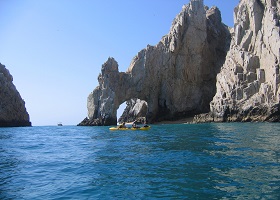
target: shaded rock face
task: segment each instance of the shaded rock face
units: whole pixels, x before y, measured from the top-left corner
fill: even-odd
[[[138,99],[132,99],[126,102],[127,105],[123,113],[119,119],[118,121],[119,123],[126,122],[132,122],[136,120],[137,121],[144,121],[145,124],[145,119],[148,109],[147,101],[146,103],[145,101]]]
[[[126,73],[118,71],[118,65],[114,58],[109,58],[102,66],[101,73],[98,78],[99,85],[88,97],[87,105],[88,111],[88,117],[83,121],[82,125],[112,125],[117,123],[116,113],[120,104],[134,98],[142,99],[148,103],[147,119],[148,123],[164,120],[170,120],[209,111],[209,104],[216,92],[216,76],[225,60],[226,54],[228,50],[231,36],[228,29],[221,21],[220,11],[216,7],[209,9],[203,6],[203,0],[193,0],[187,5],[183,6],[182,10],[174,20],[169,33],[155,46],[148,46],[137,54],[133,59]]]
[[[25,102],[24,102],[16,88],[13,83],[13,78],[12,76],[6,68],[5,66],[0,63],[0,127],[27,126],[31,126],[31,122],[29,120],[29,115],[26,110],[25,106]]]
[[[195,122],[216,121],[220,122],[229,121],[280,121],[280,112],[279,99],[280,91],[279,87],[280,81],[279,69],[280,55],[280,39],[279,35],[280,31],[280,2],[277,0],[241,0],[234,12],[235,16],[234,21],[235,21],[234,30],[229,52],[227,54],[225,63],[217,77],[217,84],[216,82],[217,91],[210,105],[211,113],[196,116]]]

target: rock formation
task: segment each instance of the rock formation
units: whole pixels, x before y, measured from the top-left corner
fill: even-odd
[[[227,54],[225,63],[217,77],[217,84],[216,82],[217,91],[210,105],[210,113],[196,116],[195,122],[204,122],[215,121],[219,122],[230,121],[280,121],[280,107],[279,102],[280,96],[280,77],[279,73],[280,53],[280,4],[279,0],[241,0],[239,4],[235,9],[234,14],[235,14],[234,21],[235,22],[232,39],[229,52]]]
[[[147,102],[144,101],[139,99],[132,99],[126,102],[127,105],[123,113],[119,119],[118,121],[119,123],[126,122],[132,122],[136,120],[144,123],[146,122],[145,118],[148,110],[148,107]]]
[[[29,115],[26,110],[25,106],[25,102],[24,102],[16,88],[13,83],[13,78],[12,76],[6,68],[5,66],[0,63],[0,127],[21,126],[31,126],[31,122],[29,120]]]
[[[215,7],[209,9],[203,5],[203,0],[191,0],[190,4],[183,6],[182,10],[174,20],[169,33],[155,46],[149,45],[135,56],[126,72],[119,72],[117,63],[113,58],[109,58],[102,66],[101,73],[98,78],[99,86],[89,95],[87,104],[88,110],[88,117],[79,125],[113,125],[117,123],[116,113],[120,104],[131,99],[137,98],[146,101],[148,105],[147,119],[149,123],[156,121],[167,120],[173,120],[181,117],[190,116],[209,111],[209,104],[216,92],[216,76],[224,62],[230,43],[230,36],[229,29],[221,21],[221,15],[219,10]]]

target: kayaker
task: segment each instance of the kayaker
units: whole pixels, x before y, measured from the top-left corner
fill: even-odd
[[[126,128],[125,122],[124,122],[118,127],[121,128]]]
[[[133,128],[140,128],[138,127],[137,126],[137,121],[135,120],[132,125]]]

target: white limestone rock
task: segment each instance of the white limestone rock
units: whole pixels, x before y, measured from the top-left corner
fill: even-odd
[[[241,0],[239,4],[235,9],[235,18],[234,33],[229,51],[227,54],[226,61],[217,77],[217,91],[210,105],[211,112],[207,114],[208,118],[204,116],[197,116],[195,121],[280,121],[279,102],[279,83],[280,42],[279,31],[280,10],[279,1],[275,0],[262,0],[261,2],[257,0]]]

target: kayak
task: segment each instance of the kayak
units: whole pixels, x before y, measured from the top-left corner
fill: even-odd
[[[146,126],[142,127],[132,128],[129,130],[149,130],[150,128],[150,126]]]
[[[150,128],[150,126],[145,126],[147,127],[132,128],[124,128],[112,127],[108,129],[110,130],[123,130],[121,131],[128,130],[149,130]]]

